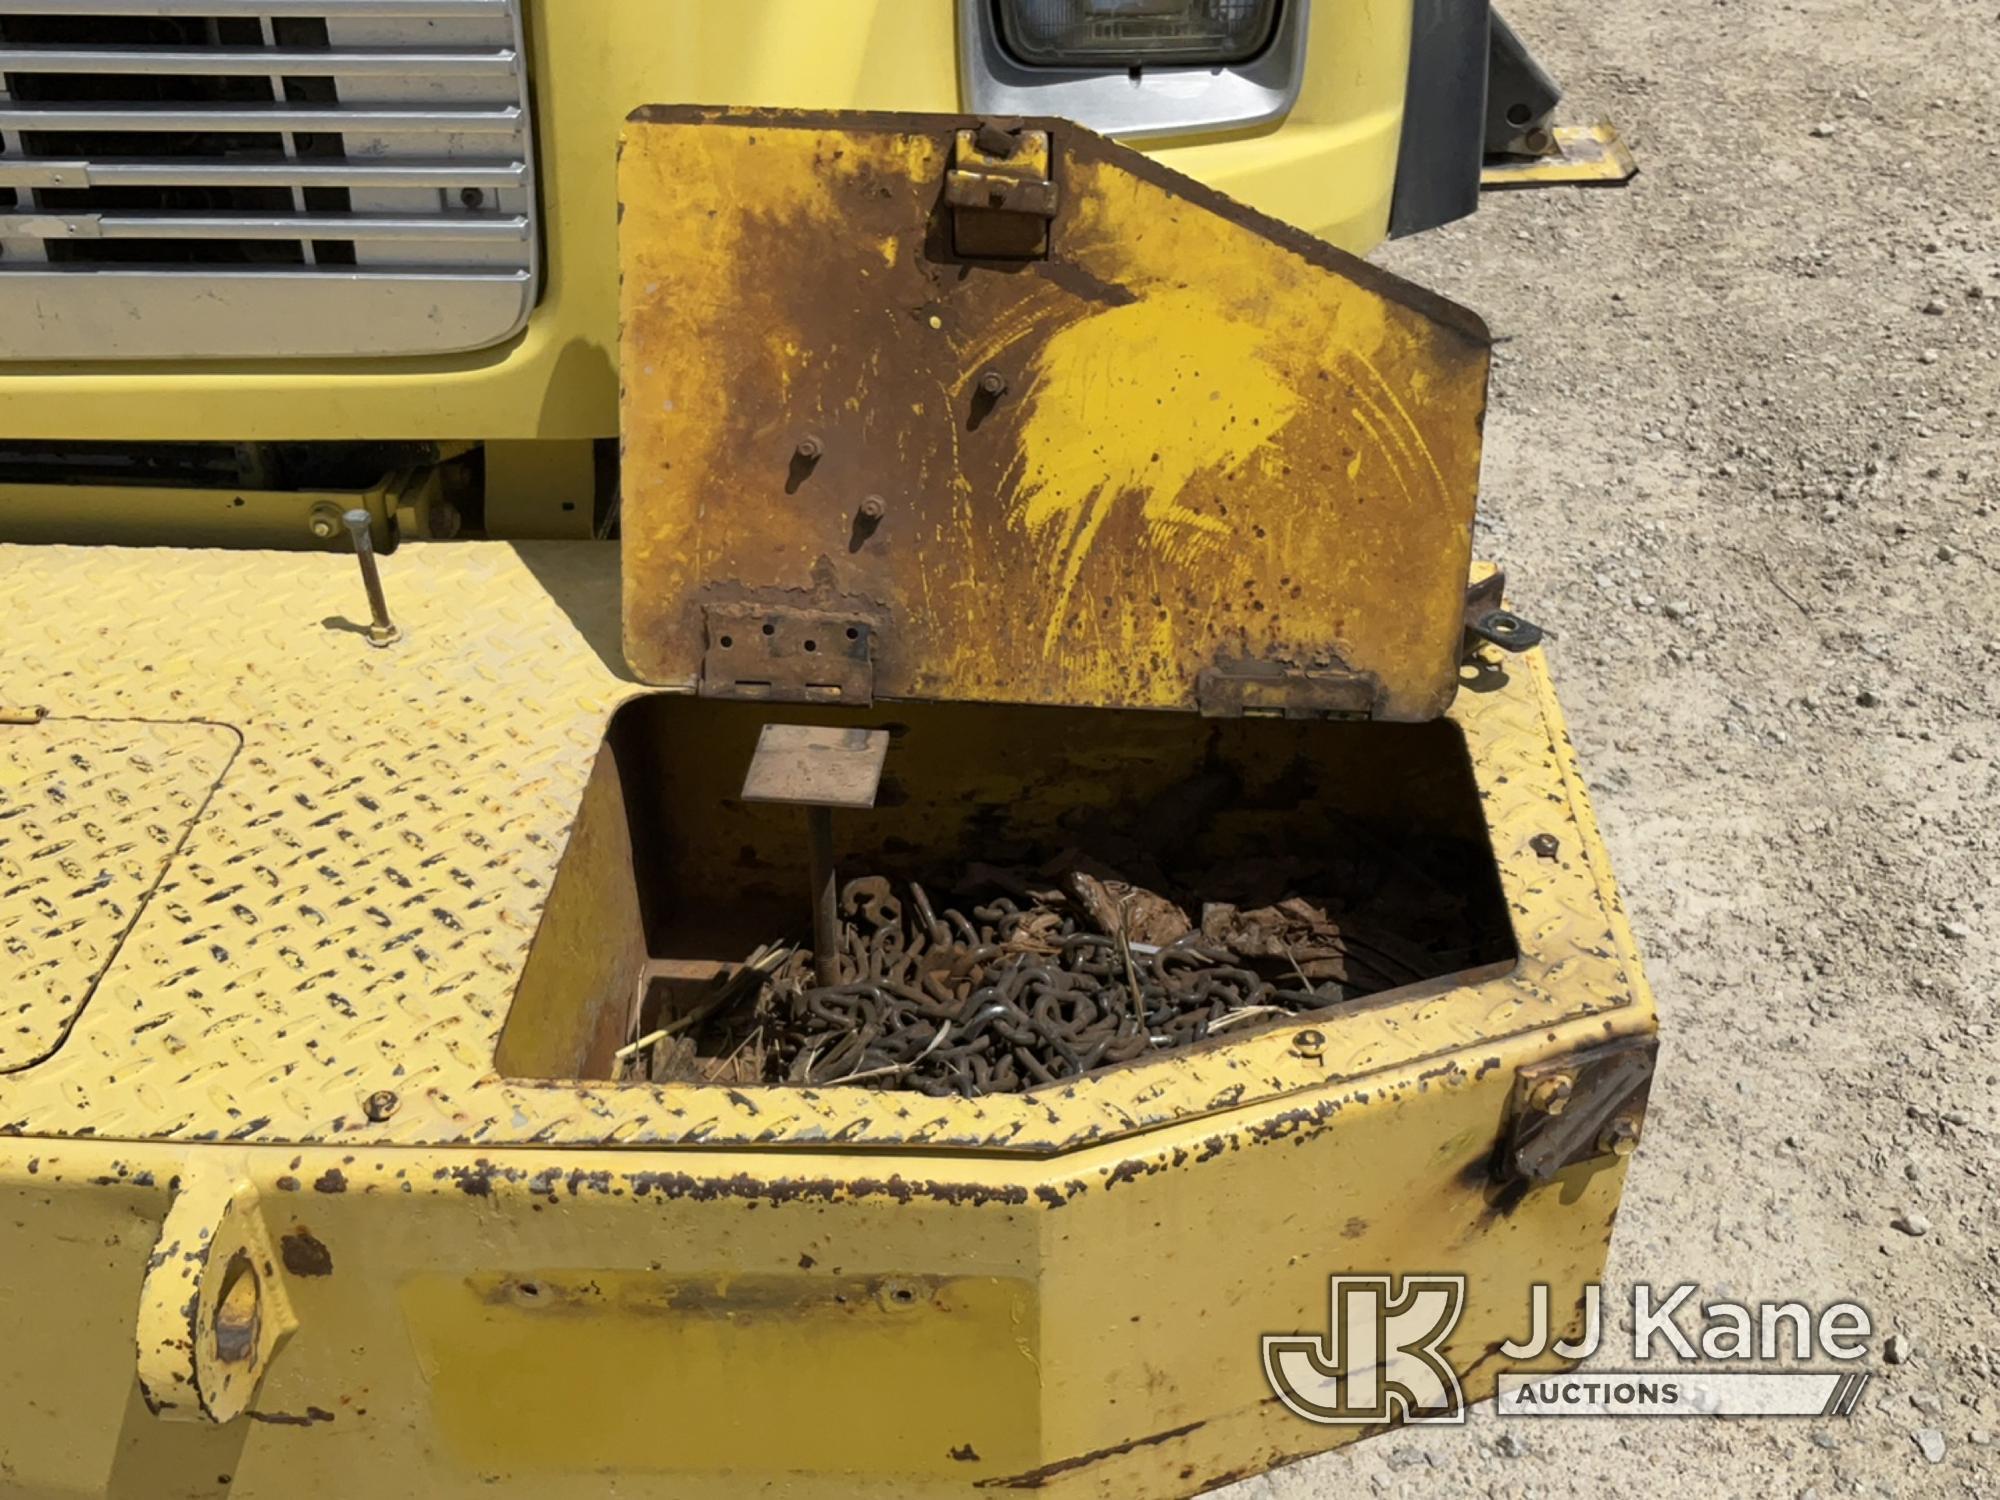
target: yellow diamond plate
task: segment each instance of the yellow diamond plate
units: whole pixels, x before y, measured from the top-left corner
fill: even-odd
[[[607,543],[415,546],[382,562],[403,641],[376,651],[358,631],[366,609],[351,560],[307,555],[0,547],[9,668],[53,717],[6,736],[61,736],[74,719],[156,720],[217,746],[215,726],[233,726],[243,743],[57,1053],[0,1081],[0,1132],[152,1139],[391,1144],[911,1144],[1047,1152],[1434,1059],[1439,1070],[1479,1067],[1478,1048],[1566,1025],[1576,1036],[1651,1030],[1651,1006],[1541,659],[1531,653],[1459,699],[1452,716],[1468,736],[1523,957],[1513,974],[1474,984],[1387,995],[1327,1025],[1324,1053],[1295,1054],[1291,1027],[1024,1096],[942,1100],[866,1091],[518,1081],[497,1076],[494,1051],[611,710],[638,690],[619,665],[617,551]],[[113,842],[186,818],[166,786]],[[30,783],[18,751],[1,764],[6,795],[23,800]],[[40,992],[17,972],[0,985],[0,1010]],[[370,1122],[362,1102],[381,1089],[400,1097],[388,1120]],[[1553,860],[1529,848],[1540,833],[1559,840]]]

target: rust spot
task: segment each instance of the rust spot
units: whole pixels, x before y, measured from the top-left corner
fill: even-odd
[[[948,1450],[948,1456],[958,1462],[979,1462],[979,1456],[970,1443],[965,1443]]]
[[[281,1239],[281,1256],[286,1269],[293,1274],[304,1277],[318,1277],[330,1275],[333,1269],[333,1259],[329,1248],[301,1224]]]
[[[313,1182],[314,1191],[324,1194],[335,1194],[344,1192],[348,1186],[344,1174],[337,1168],[329,1168]]]
[[[634,1197],[684,1198],[695,1201],[746,1199],[767,1201],[774,1205],[790,1202],[829,1202],[885,1197],[902,1204],[923,1198],[955,1205],[1024,1205],[1029,1199],[1028,1189],[1022,1185],[993,1186],[981,1184],[907,1180],[901,1177],[840,1179],[834,1178],[761,1180],[742,1173],[729,1178],[700,1177],[683,1172],[637,1172],[627,1175]],[[605,1184],[589,1183],[601,1190]]]
[[[1146,1447],[1156,1446],[1188,1435],[1206,1425],[1202,1420],[1160,1433],[1132,1440],[1071,1458],[1057,1461],[1016,1475],[978,1481],[980,1488],[998,1487],[1022,1489],[1040,1488],[1052,1479],[1099,1462]]]
[[[334,1420],[334,1413],[315,1406],[308,1406],[304,1414],[258,1412],[253,1410],[245,1413],[254,1420],[269,1424],[299,1426],[309,1426]]]
[[[1356,1216],[1349,1219],[1343,1227],[1342,1236],[1349,1239],[1357,1239],[1362,1237],[1368,1232],[1369,1224],[1365,1219]]]

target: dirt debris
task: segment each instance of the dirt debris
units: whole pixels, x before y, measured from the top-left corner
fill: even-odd
[[[1234,1500],[1297,1500],[1339,1493],[1430,1500],[1557,1500],[1641,1492],[1667,1500],[2000,1495],[2000,1448],[1972,1441],[2000,1429],[2000,1270],[1993,1227],[2000,1217],[2000,576],[2000,131],[1991,109],[2000,45],[1992,11],[1944,0],[1688,6],[1512,0],[1505,13],[1568,91],[1566,118],[1616,120],[1643,167],[1630,189],[1490,195],[1472,221],[1388,248],[1381,263],[1480,311],[1498,339],[1477,552],[1506,564],[1519,608],[1557,633],[1548,655],[1662,1013],[1661,1065],[1612,1247],[1607,1301],[1634,1283],[1700,1282],[1706,1295],[1862,1301],[1876,1325],[1872,1383],[1848,1421],[1500,1421],[1482,1407],[1467,1428],[1390,1435],[1220,1491]],[[1615,1324],[1594,1366],[1631,1369],[1630,1327]],[[1889,1227],[1902,1210],[1928,1217],[1921,1239]],[[1503,1461],[1491,1444],[1519,1432],[1528,1451]],[[1911,1406],[1912,1391],[1936,1394],[1939,1418]]]

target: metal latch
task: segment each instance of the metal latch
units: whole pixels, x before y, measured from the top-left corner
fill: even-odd
[[[1657,1056],[1657,1038],[1648,1036],[1612,1042],[1564,1057],[1522,1068],[1517,1075],[1507,1136],[1496,1164],[1501,1177],[1543,1184],[1569,1166],[1601,1157],[1629,1156],[1640,1138]]]
[[[1039,258],[1048,255],[1050,224],[1058,212],[1058,187],[1051,177],[1051,144],[1048,132],[989,120],[975,129],[957,130],[951,169],[947,175],[944,197],[953,210],[953,242],[957,255],[976,258]]]
[[[773,702],[831,702],[864,707],[872,705],[874,684],[873,627],[868,619],[835,611],[746,603],[704,605],[705,641],[698,692],[701,697]]]

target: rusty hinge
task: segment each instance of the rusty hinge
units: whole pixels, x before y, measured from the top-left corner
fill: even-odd
[[[0,725],[32,725],[40,723],[47,715],[47,709],[41,706],[11,705],[0,702]]]
[[[1640,1139],[1657,1053],[1657,1037],[1645,1036],[1612,1042],[1567,1056],[1522,1068],[1517,1075],[1507,1135],[1496,1164],[1501,1177],[1543,1184],[1569,1166],[1597,1158],[1629,1155]]]
[[[1203,716],[1220,718],[1261,717],[1300,719],[1341,718],[1371,718],[1377,711],[1382,694],[1376,675],[1341,669],[1311,669],[1260,661],[1225,662],[1200,671],[1196,685],[1196,705]]]
[[[1048,255],[1050,224],[1057,212],[1059,193],[1051,174],[1051,144],[1048,132],[988,120],[975,129],[958,129],[944,196],[953,211],[953,243],[957,255],[976,258],[1039,258]]]
[[[1524,652],[1540,644],[1546,635],[1542,628],[1503,607],[1506,580],[1504,571],[1497,570],[1468,587],[1464,615],[1464,655],[1471,657],[1482,641],[1512,653]]]
[[[873,703],[873,626],[868,619],[839,612],[749,603],[713,603],[704,606],[705,642],[698,692],[701,697],[776,702],[831,702],[866,707]]]

